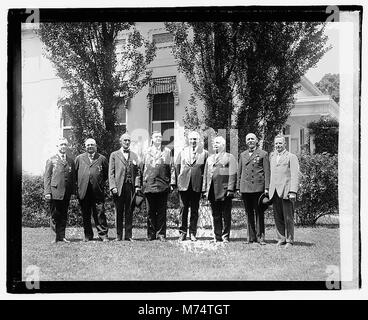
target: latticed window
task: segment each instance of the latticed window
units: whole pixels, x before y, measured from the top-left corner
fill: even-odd
[[[162,144],[171,148],[173,148],[174,134],[174,127],[175,113],[174,106],[178,104],[178,93],[176,81],[176,76],[170,76],[168,77],[154,78],[150,80],[148,99],[149,106],[151,110],[150,116],[151,118],[151,132],[156,131],[160,131],[163,136]]]

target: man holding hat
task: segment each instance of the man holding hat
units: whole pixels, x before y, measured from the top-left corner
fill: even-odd
[[[247,223],[248,243],[257,242],[262,245],[265,245],[264,209],[265,208],[259,205],[260,199],[263,204],[263,193],[268,194],[268,191],[270,179],[270,167],[267,152],[262,150],[257,147],[258,140],[255,134],[251,133],[246,135],[246,144],[248,149],[241,153],[239,160],[237,188],[240,192],[242,197],[247,215]]]
[[[84,235],[84,241],[89,241],[93,239],[93,232],[91,222],[91,214],[92,214],[99,237],[102,241],[108,241],[108,229],[104,206],[105,198],[105,184],[107,180],[108,164],[106,157],[98,153],[95,139],[90,138],[85,141],[86,152],[77,156],[75,160],[75,165],[77,174],[78,196],[81,207],[83,217]]]
[[[287,151],[285,137],[281,135],[276,136],[274,141],[275,151],[271,153],[270,158],[271,175],[270,180],[269,197],[272,199],[276,230],[278,240],[277,245],[279,246],[283,245],[287,248],[293,246],[294,236],[294,206],[298,189],[299,179],[299,162],[297,156]]]
[[[129,134],[125,133],[121,136],[120,141],[122,146],[121,149],[111,153],[109,163],[109,188],[113,195],[115,207],[116,219],[115,221],[116,225],[116,241],[121,241],[123,237],[123,220],[125,215],[125,231],[124,240],[133,241],[132,236],[132,224],[133,220],[132,199],[135,191],[140,190],[140,183],[141,183],[139,166],[137,153],[130,151],[131,138]]]

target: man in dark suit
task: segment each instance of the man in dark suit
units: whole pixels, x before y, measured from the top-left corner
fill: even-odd
[[[177,179],[177,185],[180,197],[180,203],[181,225],[179,229],[180,234],[179,238],[180,242],[186,239],[188,226],[188,212],[190,207],[190,219],[189,232],[191,241],[197,241],[196,236],[199,204],[202,188],[204,166],[208,156],[208,152],[199,145],[200,141],[200,136],[198,132],[192,131],[188,135],[189,146],[184,148],[179,154],[175,164],[175,168]]]
[[[53,242],[63,241],[64,242],[69,242],[65,237],[65,232],[67,220],[67,212],[71,195],[75,193],[75,185],[76,181],[75,176],[75,168],[74,161],[69,157],[66,154],[68,142],[65,138],[60,138],[57,145],[58,153],[47,160],[44,177],[44,193],[46,201],[50,203],[50,208],[51,214],[50,223],[51,229],[55,232],[56,236],[55,240]]]
[[[258,242],[262,245],[266,244],[264,240],[265,236],[264,217],[264,211],[258,206],[258,201],[263,192],[268,193],[270,174],[268,154],[264,151],[257,148],[258,139],[255,134],[251,133],[246,135],[246,144],[248,149],[241,153],[239,160],[238,173],[237,190],[240,190],[247,215],[247,221],[248,243]]]
[[[214,139],[213,146],[215,153],[209,156],[205,165],[202,190],[205,194],[210,202],[213,217],[214,231],[214,241],[216,242],[220,241],[229,242],[230,238],[232,200],[236,187],[237,163],[233,155],[225,152],[225,139],[219,136]]]
[[[162,146],[162,135],[160,131],[153,131],[151,144],[144,156],[144,159],[142,164],[143,180],[143,191],[146,197],[146,201],[148,214],[147,225],[147,235],[149,241],[157,239],[161,241],[167,241],[166,234],[167,201],[170,190],[170,186],[174,184],[172,174],[172,160],[171,151],[169,148]]]
[[[123,220],[125,214],[125,231],[124,240],[133,241],[132,234],[133,213],[131,209],[131,202],[134,192],[140,189],[141,180],[137,153],[130,151],[131,138],[129,134],[126,133],[121,136],[120,140],[122,147],[118,150],[111,153],[109,163],[109,188],[113,194],[116,214],[116,241],[121,241],[123,237]]]
[[[299,164],[297,156],[287,151],[285,138],[280,135],[275,137],[274,143],[275,145],[275,151],[270,154],[270,166],[271,170],[269,194],[269,198],[272,199],[276,230],[278,240],[277,245],[280,246],[286,244],[286,248],[293,246],[294,236],[294,204],[296,200],[296,195],[298,190],[299,178]]]
[[[77,175],[78,196],[82,211],[84,230],[84,241],[89,241],[93,239],[93,232],[91,222],[91,213],[92,213],[99,238],[104,241],[108,241],[108,229],[104,207],[105,197],[105,184],[107,179],[108,163],[106,157],[98,153],[97,150],[96,141],[90,138],[85,141],[86,152],[77,156],[75,160],[75,164]]]

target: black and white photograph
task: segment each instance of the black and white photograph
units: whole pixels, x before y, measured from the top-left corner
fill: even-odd
[[[326,292],[362,289],[362,263],[361,202],[361,179],[362,59],[362,29],[363,9],[361,5],[258,5],[228,6],[137,7],[33,8],[8,8],[8,96],[7,213],[7,292],[12,293],[111,293],[265,292],[315,290]]]

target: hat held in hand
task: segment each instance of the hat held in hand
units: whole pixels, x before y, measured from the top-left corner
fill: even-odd
[[[271,201],[269,198],[269,196],[264,193],[260,196],[260,197],[258,201],[258,205],[262,211],[265,211],[272,202]]]
[[[144,195],[141,190],[137,190],[133,195],[131,202],[131,210],[134,210],[135,207],[140,207],[142,204],[145,198]]]

